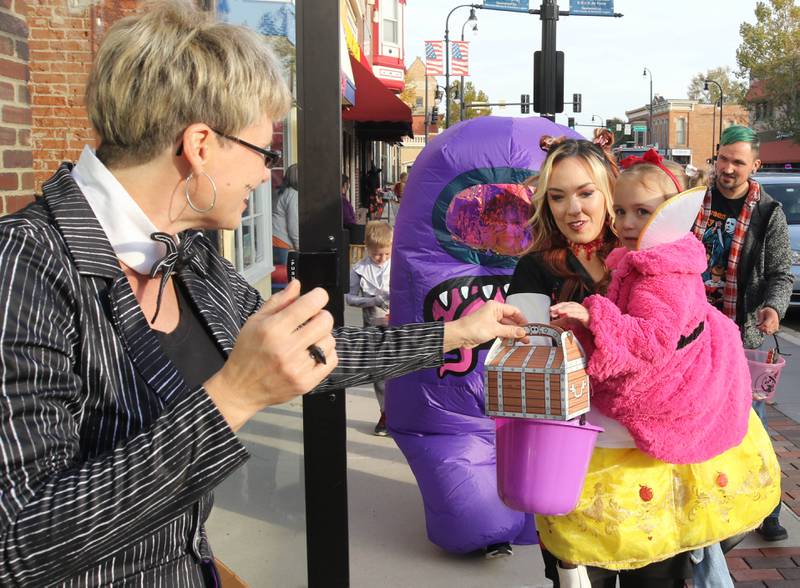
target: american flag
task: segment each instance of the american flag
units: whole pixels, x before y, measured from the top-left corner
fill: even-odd
[[[451,74],[455,76],[468,76],[469,45],[469,41],[451,41]]]
[[[444,75],[443,65],[444,66],[443,54],[444,52],[444,41],[425,41],[426,67],[426,75],[432,76],[439,75]]]

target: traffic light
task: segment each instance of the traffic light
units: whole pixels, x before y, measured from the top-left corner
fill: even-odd
[[[579,93],[573,93],[573,113],[581,113],[582,101],[582,95]]]
[[[548,77],[548,72],[544,72],[544,65],[541,51],[535,51],[534,56],[534,85],[533,106],[534,112],[542,114],[553,114],[563,112],[564,106],[564,51],[555,51],[555,72],[549,72],[555,79],[554,93],[548,90],[552,85]]]
[[[520,102],[521,102],[520,108],[522,114],[530,114],[530,95],[526,94],[522,94]]]
[[[575,117],[568,117],[568,127],[572,129],[576,128],[575,127]]]

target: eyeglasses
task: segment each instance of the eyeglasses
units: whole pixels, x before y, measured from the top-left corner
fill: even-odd
[[[281,151],[262,148],[243,140],[237,137],[225,134],[215,129],[211,129],[217,134],[225,138],[233,141],[262,155],[264,157],[266,169],[271,169],[280,158],[282,155]]]
[[[241,139],[237,137],[228,135],[214,129],[211,130],[222,137],[236,142],[260,154],[264,157],[265,165],[267,169],[271,169],[281,157],[282,155],[281,151],[277,150],[264,149]],[[178,146],[176,153],[176,156],[180,156],[183,151],[183,143],[181,142]]]

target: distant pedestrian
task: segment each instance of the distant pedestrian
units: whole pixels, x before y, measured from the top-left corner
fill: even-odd
[[[343,228],[352,231],[357,224],[355,211],[349,199],[349,191],[350,183],[348,175],[343,174],[341,178],[341,198],[342,210]]]
[[[349,291],[346,295],[346,301],[348,305],[362,308],[364,326],[379,326],[384,327],[388,325],[390,290],[390,264],[393,229],[388,223],[379,221],[370,221],[367,225],[365,232],[366,255],[351,269]],[[384,404],[385,381],[378,381],[373,384],[380,411],[380,418],[374,429],[375,436],[387,436],[387,431]]]
[[[408,176],[407,172],[402,172],[400,175],[398,180],[395,184],[393,190],[398,202],[401,202],[403,197],[405,188],[407,181]]]
[[[298,200],[298,173],[297,164],[292,164],[285,171],[282,183],[272,204],[273,252],[273,261],[277,264],[286,264],[289,250],[299,250],[299,223]]]

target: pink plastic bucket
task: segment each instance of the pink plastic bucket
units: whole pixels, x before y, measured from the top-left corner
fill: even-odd
[[[749,349],[745,349],[748,365],[750,371],[752,391],[754,400],[759,400],[768,401],[773,399],[776,391],[781,371],[786,362],[783,356],[779,355],[777,363],[766,363],[768,352],[759,350]]]
[[[581,425],[578,420],[562,421],[517,418],[505,419],[497,418],[496,423],[496,432],[498,492],[503,502],[513,510],[548,515],[563,515],[572,511],[578,503],[597,435],[604,429],[590,424]]]

